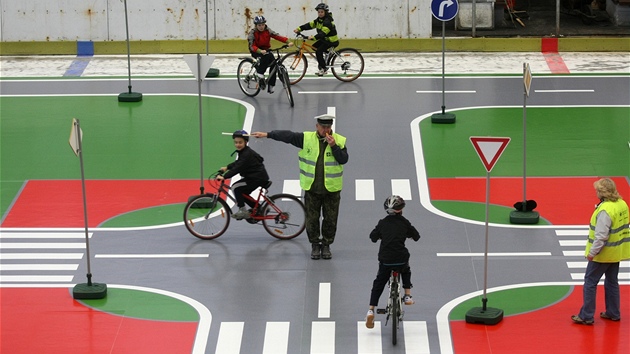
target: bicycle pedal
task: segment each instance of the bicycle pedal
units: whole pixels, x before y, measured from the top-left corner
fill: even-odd
[[[386,314],[386,309],[377,309],[376,313],[379,314]]]

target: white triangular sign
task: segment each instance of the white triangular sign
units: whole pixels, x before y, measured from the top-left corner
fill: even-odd
[[[470,140],[479,156],[487,171],[490,172],[510,141],[510,137],[470,137]]]
[[[198,70],[198,54],[193,54],[189,55],[184,55],[183,58],[189,67],[194,76],[198,80],[203,80],[208,72],[215,58],[214,56],[204,55],[199,55],[199,60],[200,70]],[[201,79],[199,76],[201,73]]]

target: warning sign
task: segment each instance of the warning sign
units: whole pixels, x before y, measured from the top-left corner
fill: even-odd
[[[487,172],[490,172],[498,160],[512,138],[506,137],[470,137],[470,140],[478,154]]]

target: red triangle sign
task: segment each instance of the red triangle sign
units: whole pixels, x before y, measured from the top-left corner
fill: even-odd
[[[506,137],[470,137],[470,140],[488,173],[490,172],[512,138]]]

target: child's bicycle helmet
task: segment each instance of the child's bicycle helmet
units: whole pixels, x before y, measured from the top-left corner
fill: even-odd
[[[404,200],[400,196],[396,195],[392,195],[385,200],[384,204],[384,208],[389,215],[390,213],[390,215],[395,213],[395,211],[399,211],[403,209],[404,208],[406,204]]]
[[[266,20],[264,16],[259,16],[261,15],[254,17],[254,24],[261,24],[266,23]]]
[[[232,135],[232,139],[239,137],[244,139],[247,143],[249,140],[249,134],[244,130],[236,130]]]
[[[328,12],[329,10],[329,6],[327,4],[323,3],[319,3],[315,8],[315,10],[320,10],[320,9],[325,11]]]

